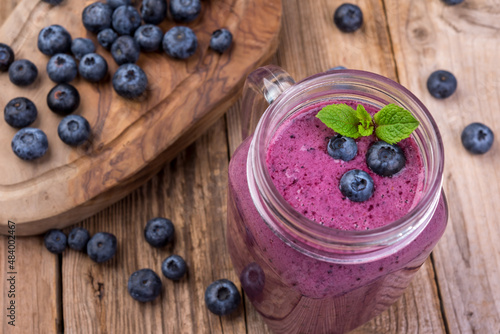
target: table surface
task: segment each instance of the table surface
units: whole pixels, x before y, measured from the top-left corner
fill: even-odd
[[[498,55],[500,51],[500,7],[492,0],[466,0],[459,6],[445,6],[441,0],[394,0],[352,1],[362,7],[365,23],[361,30],[350,34],[341,33],[332,23],[332,12],[344,1],[317,1],[287,0],[283,2],[283,25],[278,52],[272,61],[289,71],[297,80],[338,65],[375,72],[398,81],[415,93],[432,112],[441,131],[446,151],[444,186],[450,206],[450,221],[445,234],[402,298],[386,311],[352,333],[500,333],[500,209],[496,206],[500,199],[500,146],[497,139],[491,151],[483,156],[472,156],[461,147],[460,133],[467,124],[476,121],[484,122],[500,135],[500,100]],[[95,264],[83,253],[67,251],[59,257],[44,249],[42,236],[16,239],[16,327],[9,326],[4,315],[10,286],[7,280],[7,237],[0,236],[1,293],[2,333],[228,333],[270,333],[246,298],[234,315],[221,318],[210,313],[204,305],[204,289],[213,280],[225,277],[237,282],[227,251],[225,241],[227,171],[229,158],[241,141],[240,106],[239,101],[208,130],[149,181],[124,199],[78,225],[92,232],[105,231],[116,234],[119,245],[116,257],[105,264]],[[164,279],[161,297],[151,303],[141,304],[129,298],[126,287],[129,275],[137,269],[149,267],[160,273],[161,261],[173,252],[183,256],[189,265],[188,278],[176,283]],[[148,246],[142,236],[144,223],[153,216],[170,217],[175,223],[177,240],[171,248],[158,250]],[[447,100],[436,100],[426,91],[426,79],[436,69],[445,69],[454,73],[458,80],[458,91]],[[4,21],[16,4],[17,0],[1,0],[0,5],[0,23]]]

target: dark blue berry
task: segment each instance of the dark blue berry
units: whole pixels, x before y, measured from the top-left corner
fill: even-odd
[[[237,288],[234,283],[226,279],[222,279],[215,281],[208,286],[205,292],[205,301],[206,305],[211,312],[217,315],[223,316],[229,314],[237,309],[241,301],[241,296]]]
[[[97,33],[107,28],[111,28],[112,21],[113,9],[108,5],[100,2],[96,2],[89,5],[83,10],[82,15],[82,21],[85,28],[89,31],[93,33]]]
[[[134,64],[125,64],[120,66],[113,76],[112,82],[114,90],[121,96],[127,98],[135,98],[141,95],[146,90],[148,82],[147,77],[143,70],[138,66]]]
[[[21,59],[13,62],[9,68],[9,78],[12,83],[18,86],[27,86],[31,84],[36,80],[38,73],[37,67],[30,61],[25,59]]]
[[[108,66],[106,60],[101,56],[95,53],[91,53],[85,55],[81,60],[79,64],[79,68],[78,69],[81,77],[91,82],[97,82],[103,79],[106,75],[108,71]]]
[[[327,148],[328,153],[332,158],[336,159],[340,159],[344,161],[349,161],[353,159],[357,154],[358,149],[356,143],[353,138],[346,137],[344,136],[338,135],[331,138],[328,143]]]
[[[51,80],[57,83],[66,83],[72,81],[76,77],[77,73],[77,66],[75,61],[70,55],[64,54],[57,54],[52,56],[47,64],[46,70],[48,75]]]
[[[42,1],[54,6],[61,4],[63,0],[42,0]]]
[[[169,279],[174,280],[179,280],[186,274],[187,270],[187,266],[183,258],[177,255],[171,255],[165,259],[162,263],[161,269],[164,276]]]
[[[50,109],[54,112],[60,115],[67,115],[71,113],[77,109],[80,103],[80,96],[76,88],[69,84],[64,83],[56,85],[48,94],[47,97],[47,103]]]
[[[18,131],[13,138],[11,145],[13,152],[21,159],[30,161],[41,157],[45,154],[48,149],[48,141],[47,137],[43,131],[39,129],[26,127]]]
[[[406,160],[404,153],[397,144],[392,145],[382,141],[377,141],[371,145],[366,154],[366,162],[369,168],[378,175],[385,176],[391,176],[397,173],[405,166]]]
[[[182,26],[172,27],[164,36],[163,41],[163,48],[168,55],[174,58],[185,59],[189,57],[194,54],[197,48],[198,43],[197,38],[193,31],[190,28]]]
[[[135,31],[141,24],[141,17],[138,11],[132,6],[120,6],[113,12],[112,19],[112,25],[114,30],[120,35],[132,35]]]
[[[361,9],[357,5],[346,3],[344,3],[337,8],[334,14],[334,22],[339,29],[344,32],[353,32],[357,30],[362,26],[363,22],[363,15]]]
[[[96,48],[92,40],[91,40],[87,38],[75,38],[72,42],[71,51],[77,60],[81,60],[81,58],[85,55],[90,53],[94,53],[96,50]]]
[[[373,180],[369,174],[361,170],[355,169],[347,172],[343,175],[340,181],[340,190],[343,195],[350,200],[354,202],[363,202],[367,200],[372,196],[374,189],[374,184]]]
[[[17,128],[22,128],[30,125],[36,120],[37,116],[37,109],[32,101],[24,97],[20,97],[12,99],[8,102],[4,109],[4,118],[7,123],[11,126]]]
[[[170,0],[170,12],[172,17],[175,21],[187,23],[192,21],[196,19],[199,15],[201,11],[201,4],[200,0]]]
[[[118,65],[129,63],[134,63],[138,60],[140,53],[140,48],[132,37],[127,35],[125,35],[117,38],[115,42],[112,44],[111,51],[112,56],[115,61]]]
[[[38,48],[44,55],[52,56],[58,53],[69,53],[71,50],[71,42],[72,44],[71,36],[67,30],[63,27],[59,25],[52,25],[42,29],[38,36]]]
[[[138,28],[135,32],[134,38],[136,42],[142,51],[148,52],[152,52],[160,49],[163,37],[163,33],[161,29],[157,26],[151,24],[147,24]]]
[[[1,43],[0,44],[0,70],[1,72],[5,72],[7,71],[14,60],[15,56],[13,50],[8,45]]]
[[[342,66],[337,66],[335,67],[331,68],[327,71],[342,70],[348,69],[346,67]]]
[[[144,22],[149,23],[155,25],[159,24],[165,19],[167,11],[167,4],[165,0],[143,0],[140,10],[141,12],[142,18]]]
[[[152,301],[158,297],[161,293],[162,285],[161,280],[157,274],[153,270],[145,268],[147,269],[141,269],[133,273],[130,277],[128,281],[128,291],[131,297],[136,300],[142,302],[147,302]]]
[[[87,243],[87,253],[90,259],[98,263],[105,262],[109,260],[115,255],[117,247],[117,239],[113,234],[104,232],[99,232],[94,235]]]
[[[72,146],[77,146],[82,144],[87,141],[90,135],[90,126],[88,122],[84,117],[77,115],[68,115],[62,119],[58,127],[58,134],[60,139],[65,143]]]
[[[245,267],[239,276],[242,287],[247,295],[252,299],[258,297],[262,292],[264,288],[265,284],[265,274],[262,268],[256,263],[252,262]]]
[[[468,151],[474,154],[483,154],[490,150],[494,140],[494,135],[491,129],[485,125],[481,123],[472,123],[465,127],[461,135],[462,144]]]
[[[157,217],[148,221],[145,227],[144,231],[144,235],[146,240],[151,246],[158,247],[163,247],[172,242],[174,238],[175,230],[174,226],[171,220],[165,218]]]
[[[67,242],[67,238],[65,234],[60,230],[56,229],[52,229],[47,232],[44,237],[44,243],[46,248],[52,253],[59,254],[63,252],[66,248]]]
[[[427,81],[427,86],[428,90],[432,96],[439,99],[443,99],[448,97],[452,95],[455,91],[457,87],[457,81],[454,75],[447,71],[439,70],[432,73],[429,77]]]
[[[210,42],[210,48],[220,53],[222,53],[227,50],[230,46],[233,38],[231,32],[228,30],[223,28],[215,31],[212,34]]]
[[[98,33],[97,38],[100,45],[104,48],[108,50],[110,49],[114,41],[118,38],[118,34],[112,29],[111,28],[107,28],[107,29],[102,30]]]
[[[75,250],[80,251],[86,251],[87,244],[90,238],[90,235],[87,229],[81,227],[77,227],[72,229],[68,236],[68,243],[69,247]]]
[[[461,3],[465,0],[443,0],[444,3],[448,5],[456,5]]]
[[[113,10],[121,6],[128,5],[132,5],[132,1],[130,0],[107,0],[106,2]]]

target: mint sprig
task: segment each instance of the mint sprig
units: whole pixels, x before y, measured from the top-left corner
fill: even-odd
[[[364,136],[368,136],[372,134],[375,128],[375,135],[380,139],[390,144],[394,144],[410,136],[413,131],[418,127],[419,123],[410,112],[401,107],[394,104],[390,104],[385,106],[372,117],[360,103],[356,110],[345,104],[332,104],[321,109],[316,116],[327,126],[341,135],[355,139]]]

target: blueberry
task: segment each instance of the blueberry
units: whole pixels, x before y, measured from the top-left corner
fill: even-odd
[[[256,263],[252,262],[245,267],[239,276],[241,284],[246,294],[252,299],[259,296],[262,292],[264,288],[265,282],[265,274],[262,268]]]
[[[232,42],[232,35],[230,31],[226,29],[222,28],[215,31],[212,34],[210,42],[210,48],[220,53],[222,53],[227,50],[230,46]]]
[[[125,64],[120,66],[113,76],[112,82],[114,90],[121,96],[127,98],[135,98],[141,95],[145,91],[147,87],[148,81],[147,77],[143,70],[138,66],[134,64]]]
[[[444,3],[448,5],[455,5],[459,4],[463,2],[463,0],[443,0]]]
[[[72,229],[68,236],[68,243],[69,247],[75,250],[80,251],[86,251],[87,244],[90,238],[90,235],[87,229],[81,227],[77,227]]]
[[[121,6],[128,5],[132,5],[132,1],[130,0],[107,0],[106,2],[113,10]]]
[[[68,115],[62,119],[58,127],[58,134],[60,139],[65,143],[72,146],[77,146],[82,144],[87,141],[90,135],[90,126],[88,122],[84,117],[77,115]]]
[[[195,53],[198,44],[196,35],[194,33],[190,28],[182,26],[177,26],[172,28],[164,35],[163,42],[163,48],[168,55],[174,58],[185,59],[189,57]]]
[[[461,135],[462,144],[468,151],[474,154],[483,154],[490,150],[494,140],[494,135],[491,129],[485,125],[481,123],[472,123],[465,127]]]
[[[399,146],[395,144],[393,145],[387,143],[383,141],[377,141],[371,145],[366,154],[366,162],[369,168],[378,175],[385,176],[391,176],[397,173],[405,166],[406,160],[404,153]]]
[[[334,14],[334,22],[339,29],[344,32],[353,32],[357,30],[362,26],[363,22],[363,15],[361,9],[357,5],[346,3],[344,3],[337,8]]]
[[[44,55],[52,56],[58,53],[69,53],[71,50],[71,42],[72,44],[71,36],[67,30],[63,27],[59,25],[52,25],[42,29],[38,36],[38,48]]]
[[[447,71],[439,70],[432,73],[429,77],[427,81],[427,86],[428,90],[432,96],[439,99],[443,99],[448,97],[452,95],[455,91],[457,87],[457,81],[454,75]]]
[[[80,103],[80,96],[76,88],[69,84],[62,83],[57,85],[51,89],[47,96],[47,103],[50,109],[54,112],[60,115],[67,115],[71,113],[77,109]]]
[[[331,138],[328,143],[327,148],[328,153],[332,158],[336,159],[340,159],[344,161],[349,161],[353,159],[357,154],[358,149],[355,141],[351,138],[339,135]]]
[[[143,302],[147,302],[152,301],[158,297],[161,293],[162,285],[161,279],[153,270],[145,268],[147,269],[141,269],[133,273],[130,277],[128,281],[128,291],[132,298],[138,301]]]
[[[187,268],[186,264],[183,258],[177,255],[171,255],[165,259],[162,263],[161,269],[164,276],[169,279],[174,280],[179,280],[186,274]]]
[[[11,126],[17,128],[22,128],[27,126],[31,124],[36,120],[38,112],[36,107],[32,101],[24,97],[18,97],[9,101],[5,107],[4,112],[4,118],[7,123]]]
[[[127,35],[125,35],[117,38],[115,42],[112,44],[111,51],[112,56],[115,61],[118,65],[129,63],[134,63],[138,60],[140,53],[140,48],[132,37]]]
[[[183,22],[187,23],[192,21],[196,19],[199,15],[201,11],[201,4],[200,0],[170,0],[170,12],[172,17],[174,21]]]
[[[66,83],[72,81],[76,77],[77,73],[77,66],[75,60],[70,56],[66,54],[57,54],[52,56],[47,64],[46,70],[48,75],[51,80],[57,83]]]
[[[354,202],[363,202],[367,200],[372,196],[374,189],[374,184],[373,180],[369,174],[364,171],[356,169],[354,169],[345,173],[342,177],[340,181],[340,190],[342,194],[350,200]]]
[[[144,230],[144,235],[146,240],[151,246],[156,247],[163,247],[172,242],[174,238],[175,229],[173,224],[171,220],[164,218],[159,217],[149,220],[147,223]]]
[[[83,10],[82,15],[82,21],[85,28],[89,31],[93,33],[99,33],[100,31],[111,27],[112,21],[113,9],[108,5],[100,2],[96,2],[89,5]]]
[[[147,24],[138,28],[135,32],[134,39],[137,44],[140,48],[141,51],[150,52],[156,51],[156,50],[160,49],[163,37],[162,30],[157,26],[151,24]]]
[[[100,31],[97,36],[98,41],[100,45],[104,48],[108,50],[110,49],[114,41],[118,38],[118,34],[112,29],[111,28],[107,28]]]
[[[9,68],[9,78],[12,83],[18,86],[27,86],[31,84],[36,80],[38,73],[37,67],[30,61],[25,59],[21,59],[13,62]]]
[[[14,60],[15,56],[13,50],[8,45],[1,43],[0,44],[0,70],[1,72],[5,72],[7,71]]]
[[[96,48],[92,40],[91,40],[87,38],[75,38],[72,42],[71,51],[77,60],[81,60],[81,58],[85,55],[90,53],[94,53],[96,50]]]
[[[59,254],[63,252],[66,249],[67,239],[66,235],[60,230],[56,229],[51,229],[45,234],[44,239],[44,243],[46,248],[52,253]]]
[[[20,158],[24,160],[33,160],[42,157],[46,152],[48,148],[48,141],[47,137],[43,131],[35,128],[25,127],[17,132],[13,138],[11,144],[12,149],[15,154]]]
[[[114,30],[120,35],[132,35],[135,31],[141,24],[141,17],[138,11],[132,6],[128,6],[124,5],[119,7],[113,12],[112,19],[112,25]]]
[[[241,301],[241,296],[237,288],[234,283],[226,279],[222,279],[215,281],[208,286],[205,292],[205,301],[206,305],[211,312],[215,314],[220,316],[229,314],[237,309]]]
[[[87,243],[87,253],[90,259],[98,263],[101,263],[109,260],[115,255],[117,247],[117,239],[113,234],[104,232],[99,232],[94,235]]]
[[[343,70],[347,69],[346,67],[342,66],[338,66],[331,68],[327,71],[339,70]]]
[[[106,75],[108,71],[108,66],[106,60],[101,56],[95,53],[89,53],[84,56],[81,60],[79,64],[79,68],[78,69],[81,77],[82,77],[88,81],[93,82],[97,82],[103,79]]]
[[[63,0],[42,0],[42,1],[54,6],[59,5],[61,3],[62,3]]]
[[[141,12],[142,18],[144,22],[156,25],[161,23],[165,19],[167,11],[167,4],[165,0],[143,0],[140,10]]]

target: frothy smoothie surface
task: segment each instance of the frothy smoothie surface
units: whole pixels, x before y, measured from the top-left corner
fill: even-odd
[[[345,103],[356,109],[357,103],[350,101],[330,101],[305,108],[283,124],[277,131],[269,146],[266,159],[267,167],[274,184],[285,200],[296,210],[308,218],[328,227],[344,230],[363,230],[381,227],[402,217],[419,201],[422,190],[424,175],[423,164],[418,146],[411,137],[398,143],[406,158],[406,165],[401,171],[391,177],[382,177],[372,172],[366,164],[365,155],[371,143],[378,139],[373,135],[356,139],[358,150],[357,156],[352,160],[347,162],[333,159],[327,152],[327,145],[330,138],[337,134],[315,116],[324,106],[334,103]],[[344,173],[353,169],[359,169],[368,172],[374,181],[375,189],[371,198],[364,202],[352,202],[343,196],[339,188],[340,180]],[[369,105],[363,105],[370,114],[374,114],[379,110]]]

